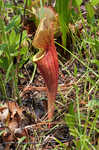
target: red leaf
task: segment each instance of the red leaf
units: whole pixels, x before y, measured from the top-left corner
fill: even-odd
[[[57,86],[58,74],[58,62],[56,50],[54,43],[54,41],[52,37],[50,44],[48,48],[48,50],[46,54],[43,58],[38,61],[37,62],[38,67],[40,71],[41,72],[47,86],[48,92],[48,119],[51,120],[53,115],[54,109],[54,105],[56,97]]]

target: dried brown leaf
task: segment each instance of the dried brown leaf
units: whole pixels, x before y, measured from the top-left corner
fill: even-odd
[[[9,117],[9,110],[7,104],[5,103],[4,105],[0,107],[0,120],[3,122],[7,121]]]
[[[9,103],[8,101],[8,106],[9,110],[11,113],[11,118],[14,118],[16,114],[18,115],[21,120],[23,118],[23,114],[22,111],[23,113],[23,108],[19,107],[17,103],[15,102],[10,101]]]
[[[10,129],[13,133],[15,129],[18,128],[18,121],[14,119],[12,119],[8,124],[9,129]]]

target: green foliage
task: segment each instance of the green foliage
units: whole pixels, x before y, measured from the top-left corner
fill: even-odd
[[[13,7],[14,4],[11,2],[3,3],[3,1],[0,1],[2,6],[5,9],[1,9],[1,13],[4,16],[0,17],[0,51],[0,69],[2,69],[5,73],[5,77],[2,78],[6,78],[4,80],[4,84],[1,84],[1,87],[3,94],[4,88],[5,90],[4,85],[5,87],[7,83],[11,83],[12,81],[14,88],[13,86],[13,91],[16,91],[17,81],[16,79],[18,78],[18,72],[16,75],[17,70],[19,67],[20,65],[22,68],[22,64],[27,60],[29,56],[28,55],[28,47],[26,46],[20,47],[20,40],[22,44],[27,37],[27,33],[23,31],[21,31],[21,15],[23,14],[23,12],[22,10],[21,12],[22,14],[18,15],[17,14],[18,14],[17,10],[19,9],[16,5],[16,9],[15,6]],[[14,59],[18,57],[19,57],[19,54],[21,58],[22,56],[22,62],[21,60],[18,64],[14,64]],[[9,7],[12,11],[12,12],[17,11],[15,12],[17,13],[11,17],[9,15],[9,18],[7,12],[8,14]],[[8,21],[6,22],[8,23],[5,23],[4,18],[5,16]],[[21,32],[23,32],[22,34],[22,38],[20,39],[21,35]],[[16,95],[16,92],[14,92],[14,95]],[[11,5],[11,9],[10,7]],[[21,6],[20,9],[21,10]],[[6,9],[6,13],[5,11]]]
[[[18,144],[16,148],[16,150],[18,150],[20,145],[21,145],[21,144],[26,138],[26,136],[23,136],[23,137],[19,139]],[[26,146],[21,149],[23,150],[25,147],[26,149],[27,144],[25,144]]]
[[[79,0],[75,0],[78,7],[80,7],[80,6],[82,2],[82,0],[77,1]]]
[[[14,16],[12,20],[10,22],[5,28],[5,32],[8,32],[14,28],[18,28],[16,27],[20,25],[20,16]]]
[[[87,3],[86,5],[86,9],[88,13],[87,15],[87,19],[89,23],[94,21],[94,15],[95,13],[93,7],[90,3]]]
[[[83,73],[84,77],[77,78],[77,77],[79,73],[79,67],[74,63],[73,69],[74,71],[73,73],[69,72],[69,75],[74,77],[77,81],[74,86],[72,86],[70,90],[66,93],[65,97],[67,98],[66,101],[67,101],[69,93],[73,92],[75,89],[75,99],[69,99],[68,113],[65,114],[65,119],[64,117],[67,126],[69,127],[70,133],[73,137],[73,142],[75,146],[73,147],[72,145],[72,149],[76,149],[87,150],[91,149],[94,150],[98,149],[99,144],[96,147],[96,141],[95,137],[98,133],[98,125],[99,105],[99,93],[96,98],[96,94],[99,90],[99,60],[98,62],[99,54],[99,36],[97,35],[98,31],[98,27],[99,17],[97,20],[95,17],[94,5],[90,2],[87,2],[85,8],[86,6],[87,14],[87,21],[85,26],[84,18],[81,14],[80,19],[82,21],[83,29],[83,33],[80,37],[81,40],[78,39],[77,34],[78,33],[73,33],[72,36],[75,47],[74,51],[72,52],[60,44],[58,42],[57,44],[70,54],[72,57],[72,61],[74,60],[78,61],[86,68]],[[79,81],[83,82],[84,86],[83,93],[80,89]],[[85,101],[86,104],[82,106],[81,101]],[[82,53],[84,52],[85,54],[85,58],[84,60]],[[95,74],[94,78],[92,78],[91,74]],[[63,67],[66,68],[66,72],[68,71],[67,67]],[[75,55],[75,49],[77,53]],[[75,21],[77,20],[73,20],[76,25]],[[86,45],[88,46],[86,49]],[[99,2],[98,0],[97,3]],[[93,143],[94,140],[94,145]]]
[[[67,34],[69,31],[69,30],[68,26],[70,22],[71,22],[73,17],[76,17],[74,18],[78,17],[78,15],[75,11],[75,7],[76,9],[77,7],[79,12],[79,8],[82,2],[82,0],[78,0],[80,1],[76,0],[71,1],[69,0],[63,0],[59,1],[61,0],[56,0],[56,10],[58,13],[59,17],[60,29],[62,33],[62,41],[64,46],[66,47]]]
[[[92,100],[88,102],[87,107],[89,107],[91,109],[95,108],[97,105],[99,108],[99,99],[92,99]]]
[[[59,19],[61,28],[62,36],[63,45],[66,46],[66,34],[68,31],[68,24],[70,20],[70,11],[71,13],[69,6],[69,2],[71,1],[67,0],[62,1],[64,0],[59,1],[61,0],[56,0],[56,11],[57,11],[59,15]]]
[[[97,0],[90,0],[91,4],[94,6],[98,4],[99,4],[99,1]]]

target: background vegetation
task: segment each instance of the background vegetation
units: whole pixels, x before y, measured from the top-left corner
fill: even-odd
[[[9,150],[13,144],[17,149],[52,149],[57,150],[61,149],[80,150],[99,150],[99,82],[99,0],[91,0],[87,1],[79,0],[59,0],[53,1],[49,0],[19,0],[15,1],[5,0],[0,0],[0,98],[1,104],[0,115],[2,110],[4,110],[5,103],[9,101],[15,101],[20,106],[24,107],[23,97],[20,96],[20,94],[23,90],[26,85],[44,86],[43,80],[40,75],[35,64],[32,62],[32,58],[36,51],[32,45],[32,41],[37,28],[41,17],[38,13],[38,9],[42,8],[41,14],[43,14],[43,9],[45,5],[50,6],[54,8],[58,15],[58,21],[59,25],[57,30],[55,34],[55,43],[58,54],[59,62],[59,86],[57,94],[56,103],[56,110],[54,118],[55,123],[51,129],[46,130],[46,124],[41,129],[41,126],[33,130],[33,135],[31,135],[32,139],[35,144],[29,143],[31,140],[30,136],[28,136],[28,140],[25,141],[27,135],[22,132],[20,137],[16,138],[15,135],[9,142],[13,141],[18,143],[9,144]],[[1,127],[0,126],[1,144],[2,147],[2,143],[7,142],[4,134],[6,129]],[[3,125],[9,128],[9,126],[7,123],[11,121],[12,118],[3,120]],[[41,120],[37,121],[37,116],[34,117],[30,112],[30,118],[34,118],[36,125],[43,121]],[[45,98],[42,94],[38,101],[43,101],[46,97]],[[60,131],[62,131],[62,137],[58,135],[60,135]],[[33,105],[31,101],[32,109],[33,112]],[[61,89],[60,85],[64,86]],[[26,125],[30,125],[30,121],[29,124],[27,123]],[[0,119],[2,123],[2,119],[0,118]],[[7,135],[7,136],[9,140],[9,136]],[[36,99],[36,97],[32,96]]]

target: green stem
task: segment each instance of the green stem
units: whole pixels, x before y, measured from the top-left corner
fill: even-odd
[[[2,78],[2,75],[0,73],[0,87],[3,97],[7,98],[6,90],[5,85]]]
[[[34,78],[37,67],[37,64],[33,63],[34,67],[34,71],[33,71],[31,79],[29,83],[30,85],[32,83]]]

